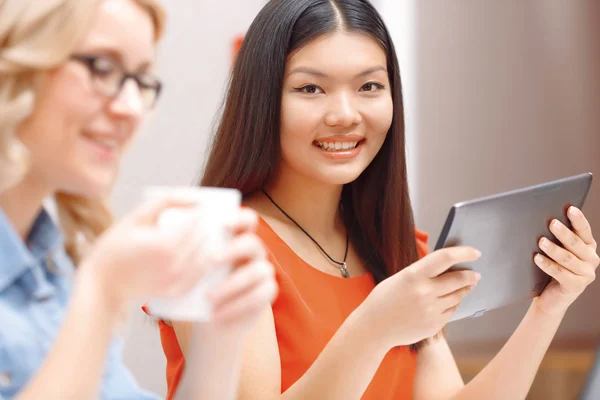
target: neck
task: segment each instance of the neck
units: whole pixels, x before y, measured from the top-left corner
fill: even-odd
[[[0,193],[0,206],[14,228],[25,241],[34,222],[42,207],[44,200],[51,192],[42,185],[35,182],[35,179],[28,175],[27,177],[14,186]]]
[[[326,237],[339,231],[343,224],[339,207],[343,186],[323,183],[308,177],[300,175],[285,168],[281,168],[278,175],[265,189],[271,198],[290,216],[308,232],[322,237]],[[284,215],[280,216],[287,219]]]

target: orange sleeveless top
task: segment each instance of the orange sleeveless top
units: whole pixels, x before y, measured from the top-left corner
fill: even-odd
[[[307,264],[261,219],[258,229],[258,234],[265,243],[270,252],[271,260],[275,267],[280,293],[272,307],[281,362],[282,393],[303,376],[332,337],[353,310],[361,304],[376,285],[370,273],[347,279],[325,273]],[[411,400],[412,396],[416,367],[416,354],[405,346],[394,348],[386,355],[363,396],[362,400],[382,400],[386,399]],[[184,359],[173,328],[159,321],[161,340],[167,361],[168,399],[172,399],[184,369]],[[416,230],[417,246],[421,257],[427,253],[427,235]]]

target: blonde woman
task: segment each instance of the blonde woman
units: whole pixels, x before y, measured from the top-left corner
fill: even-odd
[[[159,213],[167,207],[187,207],[176,200],[143,204],[109,230],[111,215],[103,204],[115,178],[121,156],[147,111],[155,105],[162,86],[152,71],[156,43],[163,31],[164,13],[155,0],[0,0],[0,321],[0,399],[85,399],[98,398],[143,399],[155,397],[140,390],[120,359],[121,342],[114,335],[115,328],[133,299],[178,296],[190,289],[205,272],[201,254],[195,254],[195,245],[190,240],[194,227],[192,223],[178,235],[166,235],[154,226]],[[236,375],[233,363],[238,363],[242,340],[258,313],[269,304],[276,292],[272,267],[265,259],[265,250],[253,232],[257,216],[247,211],[241,212],[232,230],[236,234],[226,255],[238,267],[221,289],[221,301],[216,305],[215,322],[202,332],[208,343],[228,349],[216,368],[206,368],[210,357],[196,359],[205,372],[205,381],[219,381],[219,388],[194,386],[194,394],[209,398],[232,398]],[[56,226],[43,207],[44,199],[53,196],[58,206],[60,226]]]

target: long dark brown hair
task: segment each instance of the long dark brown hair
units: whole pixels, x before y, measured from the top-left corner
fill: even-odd
[[[280,120],[282,91],[286,61],[290,55],[321,35],[340,30],[365,34],[375,39],[385,51],[394,108],[392,123],[382,148],[369,166],[355,181],[344,186],[341,199],[344,220],[354,247],[377,283],[416,261],[418,257],[416,245],[412,209],[408,192],[406,169],[404,115],[399,65],[390,35],[380,16],[370,2],[365,0],[271,0],[258,15],[247,32],[234,65],[221,117],[200,184],[204,186],[235,188],[248,195],[268,184],[273,177],[280,160]]]

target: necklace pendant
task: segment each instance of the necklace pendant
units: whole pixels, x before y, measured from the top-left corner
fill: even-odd
[[[343,278],[350,278],[350,275],[347,269],[346,263],[344,261],[340,267],[341,274]]]

